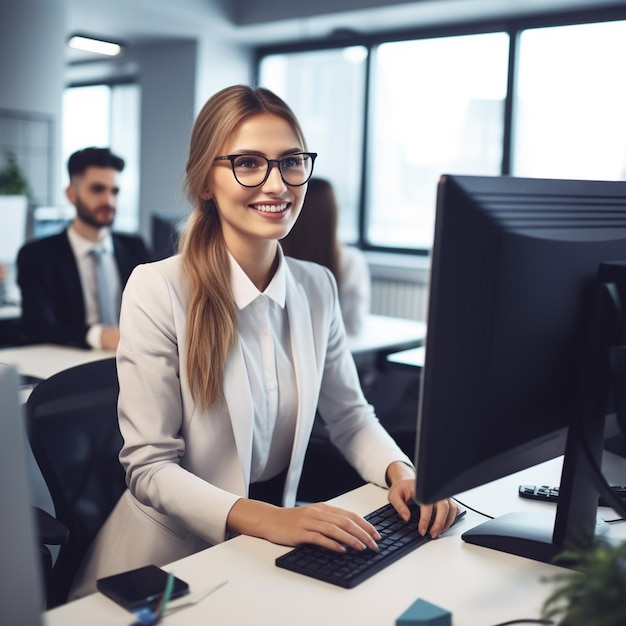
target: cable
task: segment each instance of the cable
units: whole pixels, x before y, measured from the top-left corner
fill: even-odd
[[[494,516],[489,515],[474,508],[462,502],[457,498],[456,497],[452,497],[451,499],[461,506],[471,511],[489,519],[494,519]]]
[[[549,626],[554,624],[553,620],[542,619],[534,619],[518,619],[510,621],[504,622],[494,625],[495,626],[509,626],[517,624],[540,624]]]

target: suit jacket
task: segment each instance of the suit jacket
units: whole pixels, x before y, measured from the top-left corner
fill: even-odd
[[[88,348],[86,341],[87,327],[83,292],[77,265],[66,231],[59,234],[28,242],[19,251],[17,259],[17,278],[22,297],[22,329],[26,343],[56,343]],[[113,233],[112,237],[115,258],[120,278],[120,285],[123,289],[134,267],[151,259],[143,240],[137,236]]]
[[[150,563],[162,565],[226,539],[226,519],[233,504],[248,493],[251,465],[254,404],[241,345],[234,345],[225,364],[224,404],[202,411],[193,402],[187,380],[185,339],[187,302],[180,255],[135,269],[124,293],[120,326],[122,334],[117,356],[120,385],[119,424],[125,441],[120,458],[126,470],[128,488],[98,536],[79,581],[77,596],[92,591],[97,578]],[[297,422],[283,499],[284,506],[293,506],[317,407],[328,428],[330,437],[365,480],[384,486],[386,468],[395,460],[410,461],[381,426],[362,393],[342,321],[335,281],[330,272],[319,265],[287,258],[286,302],[298,397]]]

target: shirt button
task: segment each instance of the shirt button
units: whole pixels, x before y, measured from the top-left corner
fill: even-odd
[[[276,388],[276,384],[274,382],[270,382],[268,385],[268,389],[271,391],[272,391]]]

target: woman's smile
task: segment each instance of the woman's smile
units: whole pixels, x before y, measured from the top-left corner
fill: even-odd
[[[278,203],[274,202],[260,202],[248,205],[254,210],[257,211],[265,216],[273,218],[280,218],[285,215],[291,205],[289,202],[282,202]]]

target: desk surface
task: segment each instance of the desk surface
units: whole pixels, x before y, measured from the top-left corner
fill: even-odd
[[[405,350],[404,350],[387,355],[387,361],[396,365],[412,368],[421,368],[424,366],[425,352],[425,346],[421,346]]]
[[[419,321],[371,314],[367,317],[363,330],[357,335],[348,337],[351,350],[354,354],[372,352],[380,352],[389,353],[416,347],[422,344],[426,333],[426,323]],[[2,305],[0,309],[0,320],[7,320],[20,319],[20,307],[16,305]]]
[[[88,362],[115,356],[115,352],[104,350],[87,350],[50,344],[41,344],[37,345],[24,346],[0,349],[0,363],[15,365],[20,374],[25,374],[45,379],[60,371]]]
[[[367,317],[362,331],[357,335],[348,337],[350,349],[354,355],[377,352],[383,354],[387,354],[419,346],[423,343],[426,333],[426,324],[421,321],[377,315],[372,314]]]
[[[0,362],[15,365],[20,373],[45,378],[65,369],[91,361],[115,356],[114,351],[96,350],[86,350],[50,344],[41,344],[0,349]],[[422,322],[383,316],[369,315],[362,333],[348,338],[350,348],[353,354],[380,353],[385,354],[422,344],[427,326]]]
[[[352,590],[342,589],[277,568],[273,560],[288,549],[263,540],[241,536],[172,564],[166,568],[188,582],[193,594],[228,580],[225,585],[195,605],[166,616],[163,626],[189,626],[211,624],[248,624],[274,626],[310,626],[348,624],[363,626],[394,626],[396,619],[419,597],[453,612],[453,626],[487,626],[514,619],[539,617],[542,604],[554,587],[544,579],[564,570],[553,566],[464,543],[459,535],[485,518],[469,510],[464,520],[439,539],[424,545]],[[514,510],[554,511],[552,504],[527,501],[516,496],[519,483],[559,483],[560,460],[554,460],[458,496],[466,504],[495,515]],[[45,613],[46,626],[103,626],[128,626],[132,620],[130,614],[99,593]],[[386,502],[386,491],[372,485],[367,485],[334,499],[337,504],[363,515]],[[626,538],[626,524],[611,526],[611,533]],[[619,459],[616,472],[623,472],[623,459]],[[616,516],[610,509],[602,509],[609,518]]]
[[[20,306],[11,304],[2,304],[0,307],[0,320],[18,320],[21,315],[21,310]]]

